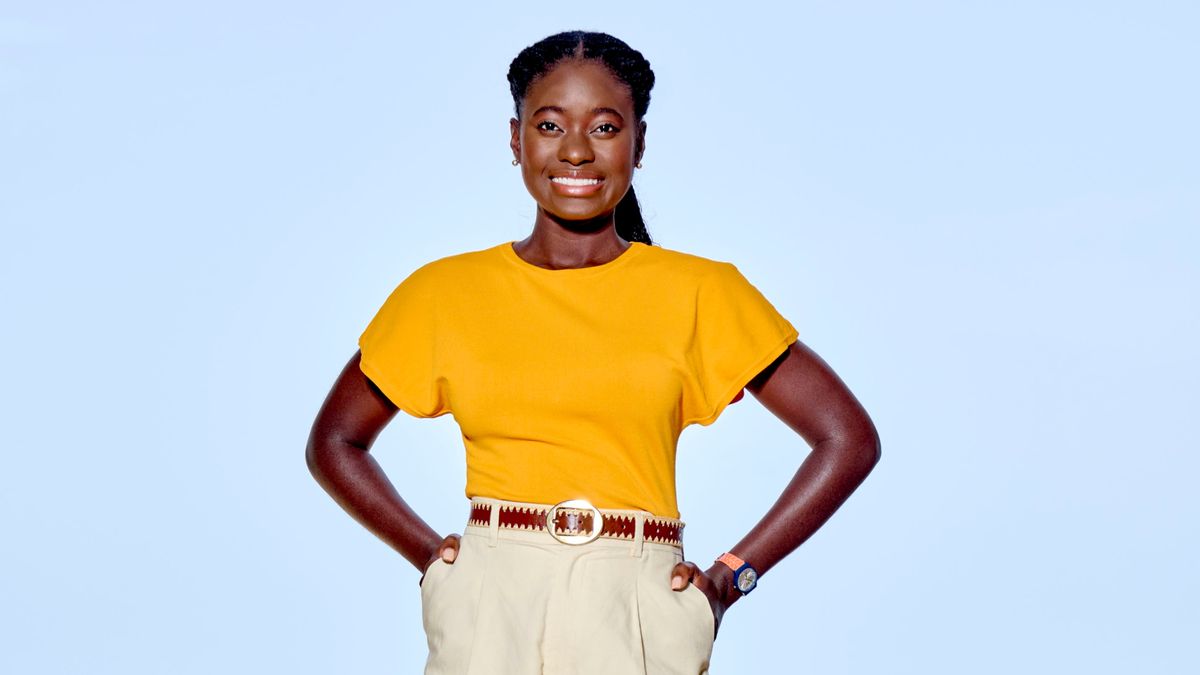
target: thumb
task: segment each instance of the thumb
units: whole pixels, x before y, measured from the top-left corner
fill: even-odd
[[[457,556],[459,545],[459,538],[455,535],[450,535],[443,540],[440,552],[440,556],[445,563],[453,563]]]
[[[687,563],[682,562],[676,564],[672,570],[671,579],[671,588],[676,591],[684,590],[689,582],[693,574],[692,570]]]

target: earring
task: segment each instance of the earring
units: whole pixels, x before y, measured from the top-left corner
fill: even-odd
[[[515,166],[519,165],[520,163],[519,159],[515,158],[512,161],[512,165]]]
[[[641,162],[640,161],[635,164],[635,168],[640,169],[642,169],[643,166]]]

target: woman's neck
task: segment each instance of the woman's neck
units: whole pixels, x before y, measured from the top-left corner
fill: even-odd
[[[539,208],[539,215],[529,236],[513,245],[514,250],[525,261],[536,266],[551,269],[573,269],[596,266],[610,262],[620,256],[631,244],[618,236],[615,229],[615,222],[610,214],[603,222],[584,222],[567,221],[568,228],[553,218],[544,217]]]

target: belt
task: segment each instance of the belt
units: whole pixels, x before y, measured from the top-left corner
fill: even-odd
[[[468,526],[489,527],[491,523],[493,506],[499,507],[497,520],[499,528],[532,531],[547,531],[560,542],[575,545],[585,544],[599,537],[632,540],[636,539],[638,520],[642,522],[644,541],[682,547],[683,521],[627,511],[614,511],[598,509],[585,500],[570,500],[554,505],[529,504],[514,502],[472,502]]]

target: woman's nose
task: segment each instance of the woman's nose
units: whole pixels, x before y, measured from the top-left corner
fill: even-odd
[[[589,141],[585,134],[567,133],[560,146],[559,159],[576,166],[593,161],[594,154]]]

